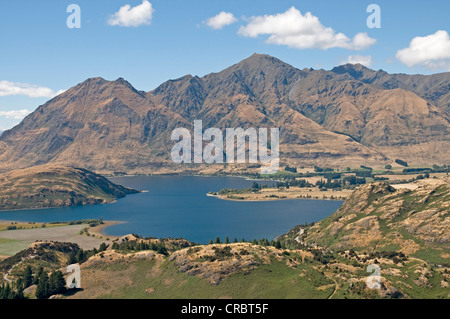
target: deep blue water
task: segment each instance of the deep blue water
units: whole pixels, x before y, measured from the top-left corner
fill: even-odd
[[[44,222],[102,218],[106,220],[126,221],[126,223],[111,226],[106,229],[108,235],[122,235],[133,233],[144,236],[184,238],[195,242],[206,243],[217,236],[223,240],[226,236],[230,238],[247,239],[264,238],[272,239],[296,225],[318,221],[328,216],[339,208],[342,202],[326,200],[308,200],[304,199],[257,202],[242,202],[222,200],[205,195],[210,191],[218,191],[224,188],[239,188],[250,187],[253,181],[240,178],[226,177],[161,176],[160,176],[134,176],[130,177],[110,178],[113,182],[149,192],[130,195],[111,204],[76,207],[0,212],[0,220],[31,221]]]

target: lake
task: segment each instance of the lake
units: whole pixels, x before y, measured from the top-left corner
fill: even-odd
[[[223,200],[205,195],[211,191],[218,191],[224,188],[240,188],[251,187],[253,181],[235,177],[160,176],[129,176],[111,178],[114,183],[146,191],[138,194],[129,195],[112,204],[32,210],[0,212],[0,220],[45,222],[103,218],[105,220],[125,221],[126,223],[114,225],[106,228],[106,234],[119,236],[132,233],[144,236],[183,238],[200,243],[207,243],[210,239],[214,240],[218,235],[223,241],[225,237],[250,240],[262,238],[272,239],[297,225],[322,220],[341,207],[342,201],[296,199],[259,202],[244,202]],[[263,184],[273,185],[274,182],[257,181]]]

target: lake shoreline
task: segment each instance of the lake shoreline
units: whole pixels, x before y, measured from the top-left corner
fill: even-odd
[[[253,199],[243,199],[229,198],[222,195],[217,195],[207,194],[207,196],[216,198],[222,200],[238,202],[270,202],[275,201],[296,200],[305,200],[326,201],[339,201],[343,202],[345,199],[334,199],[328,198],[324,199],[318,198],[275,198]]]
[[[128,223],[126,222],[128,221],[107,221],[103,220],[104,223],[97,226],[91,227],[88,228],[89,233],[97,237],[102,237],[104,236],[109,238],[112,240],[120,238],[121,236],[110,235],[106,233],[106,229],[111,226]]]
[[[114,182],[136,189],[147,190],[136,196],[127,196],[118,200],[112,204],[83,206],[74,208],[70,207],[22,211],[22,213],[15,211],[0,214],[0,219],[7,221],[26,221],[46,223],[57,221],[63,222],[102,218],[106,224],[89,229],[87,224],[83,226],[91,237],[102,240],[116,238],[129,234],[138,234],[144,237],[167,238],[185,238],[194,242],[207,242],[217,237],[242,238],[273,238],[295,226],[307,222],[316,222],[328,216],[340,207],[341,201],[320,200],[299,202],[271,198],[264,201],[256,200],[244,204],[226,199],[222,202],[210,199],[206,194],[211,190],[230,189],[245,189],[252,186],[253,181],[242,177],[186,176],[129,176],[125,178],[114,178]],[[268,182],[268,186],[272,187],[272,182]]]

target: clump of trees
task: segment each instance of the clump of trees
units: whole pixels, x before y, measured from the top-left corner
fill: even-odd
[[[256,182],[253,182],[252,186],[251,188],[255,190],[260,190],[262,188],[261,185]]]
[[[234,238],[233,243],[239,243],[237,242],[244,243],[251,243],[255,245],[266,246],[272,246],[278,249],[284,249],[288,248],[283,241],[277,240],[272,240],[270,241],[266,238],[256,239],[250,240],[252,241],[247,241],[243,238],[242,240],[238,241],[237,238]],[[215,241],[211,240],[210,239],[209,244],[222,244],[220,237],[216,237]],[[223,243],[224,245],[229,244],[229,240],[228,235]]]
[[[14,282],[6,283],[0,286],[0,299],[25,299],[24,290],[33,285],[37,286],[35,295],[39,299],[44,299],[56,294],[62,294],[66,292],[66,283],[63,275],[61,271],[45,268],[41,265],[49,263],[59,268],[63,266],[57,262],[56,250],[67,255],[68,259],[67,265],[84,262],[93,255],[106,250],[108,246],[103,242],[98,249],[86,250],[81,249],[78,245],[69,243],[46,242],[33,249],[32,253],[36,256],[35,260],[39,260],[41,266],[36,269],[31,267],[31,265],[27,265],[22,271],[14,269],[14,277],[18,278]],[[0,265],[2,271],[7,271],[27,257],[32,250],[29,248],[3,261]]]
[[[98,249],[96,248],[91,249],[93,250],[85,250],[81,249],[81,248],[76,251],[72,251],[69,256],[69,264],[82,263],[84,262],[92,256],[98,254],[96,253],[102,252],[106,250],[108,246],[104,243],[102,243]]]
[[[408,167],[408,163],[407,162],[400,159],[396,159],[395,162],[396,163],[402,166],[407,167]]]
[[[359,171],[355,172],[355,175],[358,177],[364,177],[373,178],[374,174],[373,176],[372,171],[365,170],[363,171]]]
[[[359,177],[352,175],[344,177],[343,182],[349,185],[358,185],[365,184],[366,182],[366,178],[364,177]]]
[[[24,290],[34,284],[37,285],[35,296],[39,299],[45,299],[53,295],[65,293],[67,289],[65,280],[61,271],[53,271],[49,277],[43,267],[40,267],[34,275],[30,266],[27,266],[22,273],[16,274],[19,278],[14,282],[3,284],[0,288],[0,299],[25,299]]]
[[[25,298],[23,292],[24,288],[23,283],[19,282],[2,284],[0,287],[0,299],[23,299]]]
[[[318,186],[320,190],[321,189],[326,189],[330,188],[331,189],[336,188],[340,188],[342,187],[342,183],[340,180],[336,180],[328,179],[326,181],[322,180],[316,182],[316,186]]]
[[[283,182],[281,181],[277,181],[276,186],[277,188],[286,187],[284,188],[294,187],[298,187],[302,188],[315,186],[304,179],[299,179],[291,178],[293,179],[289,179]]]
[[[65,280],[61,271],[57,271],[53,272],[50,276],[41,268],[40,268],[36,277],[37,282],[36,297],[39,299],[45,299],[53,295],[65,293],[67,289]]]
[[[297,173],[297,168],[293,167],[290,167],[288,164],[285,168],[285,171],[295,173]]]
[[[166,256],[168,255],[168,251],[164,244],[160,242],[156,243],[149,243],[142,241],[131,240],[129,241],[125,241],[119,244],[120,243],[114,242],[112,245],[112,249],[122,251],[139,251],[152,250],[158,253]]]
[[[331,262],[334,258],[334,256],[333,255],[329,253],[325,253],[319,249],[313,249],[311,251],[313,255],[313,259],[325,265]]]
[[[210,261],[221,260],[223,260],[229,257],[232,257],[233,255],[231,252],[231,248],[230,246],[226,246],[222,248],[213,247],[214,252],[214,256],[209,256],[205,257]]]
[[[326,168],[328,167],[323,168],[318,166],[314,166],[314,171],[317,172],[331,172],[335,171],[331,168]]]
[[[87,224],[91,227],[94,227],[99,225],[104,224],[103,218],[100,218],[96,219],[87,219],[70,221],[66,222],[62,222],[58,221],[51,222],[48,224],[61,224],[76,225]]]
[[[376,252],[372,252],[368,255],[368,259],[374,259],[378,258],[378,259],[382,258],[386,259],[390,259],[395,263],[404,262],[408,260],[408,258],[405,254],[401,252],[391,251],[378,251]]]

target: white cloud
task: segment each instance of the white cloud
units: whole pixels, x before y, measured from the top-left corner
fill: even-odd
[[[346,63],[355,64],[359,64],[369,67],[373,64],[373,60],[371,56],[351,55],[353,56],[350,56],[345,60],[340,63],[343,64],[348,64]]]
[[[0,111],[0,117],[4,117],[8,119],[21,120],[31,113],[31,111],[25,109],[23,110],[14,110],[4,111]]]
[[[5,96],[19,95],[23,95],[27,96],[31,98],[41,98],[39,97],[51,98],[65,91],[59,91],[55,93],[52,89],[46,87],[42,87],[35,85],[25,83],[4,81],[0,81],[0,97]]]
[[[285,12],[280,14],[251,17],[249,23],[239,29],[238,34],[247,37],[256,37],[260,35],[270,35],[266,41],[268,43],[280,45],[286,45],[293,48],[301,49],[318,48],[324,50],[332,48],[343,48],[353,50],[362,50],[367,48],[374,44],[376,40],[368,36],[367,33],[358,33],[352,40],[342,33],[336,33],[332,28],[323,26],[317,17],[308,12],[304,15],[294,7],[292,7]]]
[[[435,33],[424,37],[416,37],[411,40],[409,47],[398,51],[396,54],[396,58],[409,67],[420,65],[430,69],[446,68],[450,68],[450,38],[448,32],[443,30],[440,30]]]
[[[238,21],[238,19],[234,17],[233,13],[228,13],[223,11],[221,12],[215,16],[210,18],[206,21],[206,24],[213,29],[217,30],[234,23]]]
[[[376,43],[376,39],[370,38],[367,33],[362,33],[360,32],[355,35],[351,43],[350,45],[349,43],[348,49],[355,50],[363,50],[370,47],[371,46]]]
[[[128,4],[121,7],[117,12],[109,17],[108,24],[112,26],[135,27],[142,25],[150,25],[154,11],[151,3],[147,0],[143,0],[142,4],[132,7]]]

